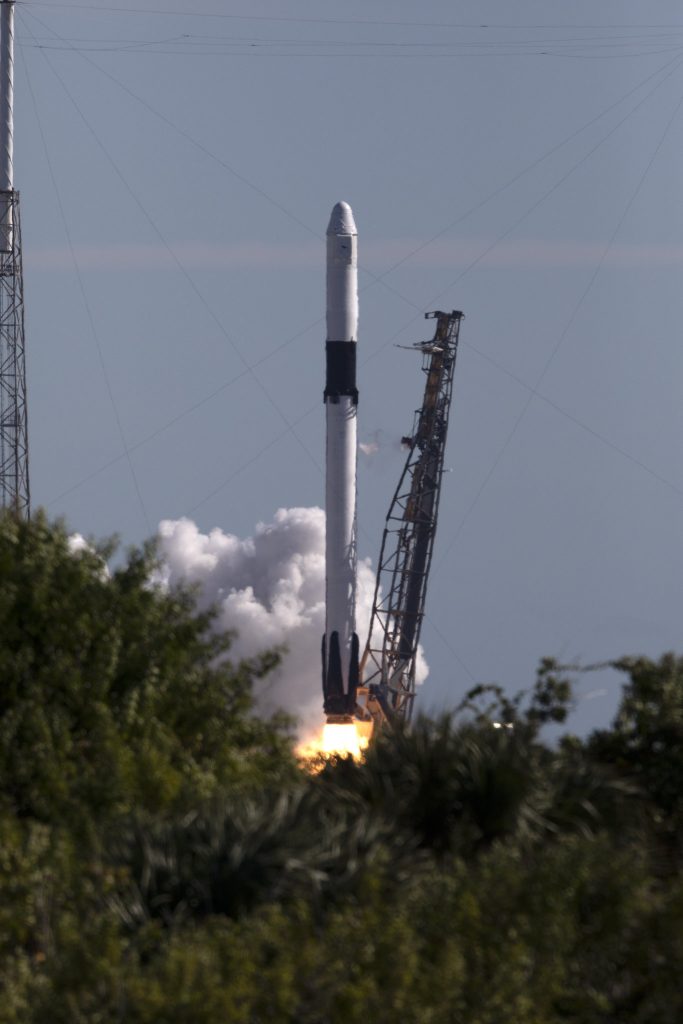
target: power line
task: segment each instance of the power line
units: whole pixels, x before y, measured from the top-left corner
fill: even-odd
[[[319,239],[319,233],[302,221],[292,212],[226,161],[214,153],[207,147],[177,125],[173,121],[134,92],[118,79],[84,54],[80,54],[83,59],[139,103],[153,115],[175,131],[205,155],[217,163],[243,184],[261,197],[308,233]],[[61,35],[45,23],[35,15],[30,14],[35,20],[59,39],[63,41]]]
[[[374,281],[362,289],[364,291],[377,282],[417,311],[418,316],[414,318],[369,357],[371,359],[399,336],[412,323],[422,316],[423,307],[419,306],[387,282],[386,278],[393,272],[482,209],[505,192],[525,176],[617,108],[631,96],[668,69],[678,64],[676,57],[649,75],[617,100],[609,105],[583,125],[522,168],[504,183],[457,217],[393,264],[379,276],[370,274]],[[483,257],[478,257],[448,288],[454,287],[462,278]],[[512,231],[534,210],[535,205],[513,226]],[[492,248],[496,247],[507,235],[501,235],[493,244]],[[441,295],[423,308],[429,308]],[[666,75],[657,86],[663,83],[670,75]],[[648,99],[655,89],[644,98]],[[547,193],[539,202],[548,197]],[[593,149],[586,157],[592,155]],[[616,126],[621,127],[622,121]],[[488,255],[488,249],[483,255]]]
[[[552,23],[494,24],[471,22],[425,22],[390,20],[310,18],[290,16],[248,15],[221,12],[179,11],[166,8],[133,8],[102,5],[94,6],[84,3],[31,0],[30,7],[41,7],[85,10],[91,13],[106,13],[165,16],[247,21],[348,25],[393,26],[416,28],[454,28],[483,30],[498,29],[515,30],[538,29],[568,30],[587,29],[595,30],[614,29],[683,29],[683,23],[624,23],[592,24],[576,23],[568,24]],[[26,6],[26,0],[17,0],[17,6]]]
[[[506,237],[514,230],[558,187],[577,169],[670,77],[680,65],[676,59],[668,62],[661,68],[647,77],[622,97],[565,139],[525,167],[506,183],[441,231],[428,242],[424,243],[390,268],[382,277],[373,277],[375,282],[381,283],[393,293],[407,302],[421,314],[421,309],[382,279],[416,253],[421,251],[438,238],[503,192],[523,176],[601,119],[649,82],[668,71],[644,97],[586,154],[565,174],[508,229],[472,261],[449,287],[449,291]],[[280,204],[246,179],[200,143],[195,140],[145,101],[117,79],[88,58],[84,58],[98,70],[144,106],[152,113],[197,146],[207,155],[235,174],[249,186],[256,189],[270,202],[276,205],[283,213],[310,233],[318,235]],[[675,490],[676,486],[587,425],[539,393],[537,388],[531,387],[520,380],[513,374],[508,374],[522,386],[530,391],[531,397],[535,395],[609,447],[643,469],[656,479]],[[141,445],[156,437],[166,429],[208,401],[233,383],[242,378],[245,374],[239,374],[198,403],[194,403],[189,409],[175,417],[165,426],[161,427],[139,443]],[[212,491],[210,495],[190,511],[194,511],[226,486],[234,478],[232,474],[229,478]],[[391,343],[405,328],[403,328],[367,358],[364,363],[371,360]],[[274,441],[269,443],[243,467],[235,472],[240,472],[272,447],[281,434]],[[296,339],[296,335],[261,360],[258,365]],[[92,479],[116,460],[112,460],[106,466],[85,478],[84,483]],[[77,484],[59,497],[64,496],[81,485]],[[504,372],[508,372],[502,366],[498,367]],[[306,331],[312,328],[316,324],[311,324]]]
[[[645,472],[653,478],[678,494],[683,495],[683,488],[662,475],[564,408],[510,371],[496,360],[468,342],[462,341],[465,346],[493,365],[497,369],[529,393],[532,398],[536,398],[549,406],[562,416],[608,448]],[[188,511],[193,513],[222,491],[240,475],[254,464],[286,436],[286,432],[280,432],[226,477]],[[298,426],[319,407],[317,402],[309,408],[293,422],[293,426]],[[91,479],[115,462],[120,461],[120,457],[87,478]],[[85,480],[71,488],[67,493],[78,488]],[[139,443],[144,444],[146,439]]]
[[[463,48],[461,44],[452,44],[448,51],[435,51],[429,48],[433,44],[383,44],[409,47],[409,52],[389,52],[381,48],[382,44],[352,44],[352,48],[334,49],[338,44],[331,42],[316,50],[305,49],[307,43],[299,42],[286,49],[283,44],[262,42],[221,44],[221,48],[207,43],[174,42],[171,48],[162,49],[155,43],[95,45],[81,45],[64,40],[64,46],[53,43],[22,43],[26,48],[60,52],[120,54],[128,54],[148,57],[171,56],[190,58],[203,57],[239,57],[259,60],[270,59],[318,59],[433,60],[540,57],[573,60],[619,60],[650,57],[670,53],[679,53],[682,46],[681,42],[669,44],[637,42],[621,53],[600,53],[581,51],[574,47],[570,50],[541,48],[528,46],[524,49],[491,49],[474,52]],[[595,49],[605,49],[596,44]]]
[[[381,354],[384,349],[401,335],[410,324],[421,318],[421,309],[435,308],[444,296],[451,293],[456,286],[527,219],[537,209],[569,179],[573,173],[583,166],[591,156],[612,137],[647,100],[651,98],[672,75],[683,65],[683,61],[677,59],[667,63],[666,67],[672,69],[640,100],[597,143],[565,172],[536,200],[507,228],[493,241],[484,247],[480,253],[443,289],[428,300],[423,307],[416,307],[420,312],[407,324],[388,339],[365,360],[364,365]],[[392,291],[391,286],[383,282]]]
[[[45,153],[60,207],[63,216],[64,226],[70,250],[72,253],[77,273],[83,299],[85,305],[89,316],[100,355],[103,369],[109,389],[111,399],[115,409],[120,429],[123,437],[123,432],[111,389],[98,338],[94,329],[94,322],[89,304],[87,298],[72,242],[67,220],[64,212],[54,173],[41,123],[38,117],[38,113],[37,106],[31,85],[30,85],[35,111],[44,145]],[[95,136],[105,154],[119,174],[131,195],[136,198],[125,179],[122,176],[120,171],[94,130],[87,120],[62,79],[57,73],[54,68],[50,65],[52,70],[86,125]],[[474,675],[434,623],[431,623],[434,629],[453,656],[468,676],[472,682],[476,681]],[[272,447],[285,435],[281,434],[267,445],[260,452],[245,463],[237,470],[232,474],[230,479],[233,479],[242,472],[266,451]],[[189,510],[191,514],[195,512],[223,488],[226,484],[222,484],[217,487],[198,503]],[[297,424],[307,417],[311,411],[309,410],[294,423],[296,424],[291,424],[286,420],[290,432],[299,440],[293,428]],[[134,480],[137,487],[137,482],[130,458],[130,452],[126,447],[126,453]],[[248,366],[244,371],[244,375],[254,370]],[[313,460],[322,475],[322,469],[314,458]],[[151,532],[149,521],[145,513],[148,530]],[[164,243],[163,236],[157,231],[160,238]],[[147,219],[155,226],[148,215]],[[172,251],[167,244],[169,251],[173,255]],[[143,498],[139,494],[141,503]],[[141,202],[137,199],[139,206]],[[306,452],[310,455],[307,448]]]
[[[158,39],[132,39],[104,37],[60,37],[64,43],[74,47],[99,44],[124,47],[129,46],[153,46],[175,44],[187,46],[200,45],[214,48],[229,45],[328,47],[354,46],[378,49],[414,49],[418,48],[449,49],[457,46],[469,49],[490,49],[497,46],[523,48],[543,45],[569,47],[581,44],[598,49],[626,48],[638,44],[660,45],[664,42],[670,42],[676,34],[670,32],[652,35],[600,36],[581,36],[562,39],[474,40],[413,40],[409,41],[395,40],[328,39],[296,37],[222,35],[214,33],[206,36],[188,31]],[[43,41],[41,37],[37,37],[34,45],[41,45]]]
[[[450,652],[472,683],[476,683],[478,680],[460,656],[455,650],[443,633],[437,626],[433,619],[428,616],[425,611],[424,616],[424,621],[428,623],[447,649]]]
[[[675,57],[647,76],[634,87],[560,142],[526,165],[510,179],[464,213],[449,223],[378,277],[361,267],[371,278],[386,285],[384,278],[483,207],[509,188],[528,173],[623,103],[627,99],[677,62]],[[316,238],[321,238],[320,234],[299,218],[291,211],[199,141],[92,59],[79,54],[95,69],[110,80],[153,115],[267,201],[300,227]],[[33,15],[34,19],[60,40],[64,41],[60,34]],[[394,289],[389,290],[417,309],[417,306]]]
[[[531,389],[532,393],[530,397],[530,400],[535,396],[540,398],[542,400],[548,402],[549,405],[557,410],[558,412],[572,420],[579,426],[584,429],[589,430],[595,436],[618,452],[638,465],[645,470],[650,473],[662,482],[666,483],[667,485],[672,487],[680,493],[681,493],[680,489],[676,487],[668,481],[661,477],[657,474],[650,470],[645,464],[641,463],[637,460],[628,455],[629,454],[623,451],[623,450],[612,444],[604,438],[603,438],[590,428],[583,424],[569,413],[554,404],[551,400],[546,398],[536,390],[535,389]],[[457,659],[457,656],[445,639],[443,636],[434,624],[433,625],[435,630],[441,638],[446,645],[447,645]],[[204,404],[204,401],[208,401],[212,397],[219,392],[215,392],[211,394],[213,395],[206,398],[206,399],[199,403],[195,403],[195,405],[191,408],[195,409],[199,407],[200,405]],[[517,378],[514,378],[514,375],[510,374],[509,375],[511,376],[522,386],[528,389],[529,389],[529,385],[526,384],[522,381]],[[234,380],[238,379],[249,373],[253,368],[249,368],[244,371],[244,374],[240,374],[237,378],[234,378],[232,382],[234,382]],[[297,420],[292,424],[290,425],[290,429],[297,424],[303,419],[305,418],[305,415],[309,415],[307,414],[309,413],[305,414]],[[281,434],[281,435],[268,445],[267,447],[272,447],[273,444],[282,437],[286,435],[285,434]],[[158,436],[158,432],[159,433],[165,428],[162,428],[158,431],[152,436]],[[173,421],[170,422],[177,422],[177,420],[181,418],[181,416],[177,416]],[[557,54],[559,57],[559,55],[564,56],[573,56],[575,55],[565,54]],[[595,277],[599,271],[600,267],[603,264],[600,264],[597,269],[596,272]],[[591,153],[587,154],[586,159],[595,151],[593,150],[592,149]],[[472,678],[473,678],[465,666],[463,666],[470,676]],[[131,449],[127,449],[126,455],[127,454],[128,456]],[[261,361],[265,361],[266,358],[270,358],[270,354],[266,357]],[[653,156],[652,160],[653,162],[656,156],[656,152]],[[649,164],[646,170],[645,174],[646,176],[648,169],[649,171]],[[664,136],[660,142],[660,146],[664,140]],[[581,303],[583,300],[583,296],[580,301]],[[614,239],[612,239],[609,244],[610,245],[613,240]],[[554,353],[552,357],[551,355],[551,360],[554,356]],[[188,413],[183,413],[185,414],[181,414],[181,415],[185,415]],[[70,6],[77,6],[75,5],[67,5]],[[375,279],[378,280],[382,280],[379,278]],[[280,348],[284,347],[284,345],[279,347]],[[283,344],[289,344],[289,342],[285,343]],[[285,421],[287,424],[287,421],[285,417]],[[137,447],[140,445],[137,445],[133,447]],[[205,502],[201,502],[200,505],[204,503]],[[69,97],[72,98],[72,103],[73,101],[73,97]],[[554,189],[550,190],[554,192]],[[604,255],[603,257],[603,263],[604,261]],[[225,386],[229,386],[227,383]],[[626,211],[624,215],[625,216],[627,211]],[[392,271],[388,271],[387,273],[391,272]],[[78,271],[78,266],[77,268],[77,273]],[[198,507],[200,506],[194,506],[196,507],[194,508]],[[662,51],[657,51],[660,52],[664,52]],[[54,71],[54,67],[52,70]],[[619,123],[623,123],[623,121]],[[245,364],[246,366],[246,362],[245,360]],[[637,106],[636,108],[633,109],[637,109]],[[582,160],[580,163],[583,162]],[[517,225],[516,223],[515,228]],[[207,499],[204,500],[208,500],[208,497]],[[68,95],[68,90],[67,93]],[[631,115],[626,115],[629,116]],[[635,195],[634,198],[635,200]],[[408,301],[410,300],[405,300]],[[561,340],[560,343],[561,345]],[[145,442],[140,442],[143,443]],[[253,461],[255,460],[250,460]]]
[[[585,300],[592,289],[603,266],[607,256],[639,194],[656,159],[683,104],[683,95],[681,95],[672,114],[633,191],[602,254],[594,271],[572,312],[564,329],[544,365],[534,387],[534,392],[540,387],[571,328]],[[466,523],[498,466],[506,453],[534,398],[535,393],[531,392],[508,434],[491,467],[464,514],[450,542],[441,556],[441,565],[445,565],[445,560],[460,536]],[[670,484],[679,494],[682,489]],[[659,475],[648,469],[654,477]]]
[[[113,411],[120,439],[124,452],[122,457],[126,460],[148,533],[151,532],[151,525],[131,456],[131,452],[127,442],[120,414],[116,400],[91,306],[88,300],[77,256],[74,247],[63,201],[57,182],[53,164],[50,156],[46,137],[40,116],[35,94],[25,61],[24,68],[29,91],[49,172],[73,265],[84,306],[97,353],[107,392]]]
[[[563,140],[529,163],[506,182],[444,227],[378,276],[361,266],[358,267],[376,282],[382,285],[421,314],[421,308],[386,282],[386,277],[399,267],[503,193],[524,176],[623,103],[628,98],[677,62],[675,58],[649,75],[621,97]],[[161,121],[244,184],[259,195],[313,237],[321,238],[320,234],[299,218],[290,210],[195,138],[92,59],[81,54],[83,59]],[[35,19],[58,38],[62,37],[34,15]]]
[[[583,421],[532,386],[528,384],[489,354],[485,352],[463,339],[461,343],[480,357],[498,369],[524,389],[533,397],[544,403],[607,447],[644,471],[649,475],[678,494],[683,495],[683,488],[662,475]]]
[[[421,315],[421,307],[409,300],[386,281],[386,277],[412,257],[423,250],[454,227],[461,223],[512,186],[523,177],[618,107],[627,99],[678,62],[674,60],[668,62],[645,78],[621,97],[568,136],[525,166],[511,178],[488,195],[437,233],[394,264],[380,276],[370,275],[373,279],[372,283],[364,287],[363,292],[376,283],[380,283],[393,294],[405,301]],[[147,109],[152,114],[184,137],[188,141],[260,194],[289,218],[293,220],[311,234],[318,235],[285,207],[243,176],[219,157],[132,91],[123,83],[89,58],[84,58],[92,66]],[[534,389],[489,357],[485,357],[518,383],[535,394],[561,414],[570,419],[583,429],[597,437],[603,443],[636,464],[638,464],[653,476],[674,489],[675,485],[648,468],[626,452],[566,411],[561,409]],[[138,442],[132,450],[150,442],[179,421],[199,408],[245,376],[246,370],[225,382],[203,399],[193,404]],[[448,288],[452,288],[463,277],[508,234],[518,226],[550,193],[547,193],[535,204],[509,229],[471,263]],[[93,479],[120,460],[113,459],[53,499],[56,502]],[[255,366],[260,365],[323,321],[320,317],[306,328],[283,343],[270,353],[262,358]],[[369,361],[392,342],[406,328],[402,328],[365,361]],[[573,167],[571,173],[595,151],[596,146]],[[234,478],[230,475],[212,494],[224,488]],[[671,75],[667,75],[646,95],[645,100]],[[615,130],[639,107],[638,103],[617,125]],[[254,458],[258,458],[272,447],[272,443],[268,443]],[[609,132],[597,145],[601,145],[613,132]],[[558,182],[551,190],[557,187]]]
[[[241,352],[217,315],[209,305],[194,280],[176,254],[140,199],[130,185],[122,171],[97,133],[86,117],[62,78],[53,66],[49,58],[45,53],[44,58],[87,128],[106,157],[122,183],[173,260],[179,270],[211,318],[233,349],[244,366],[246,372],[250,374],[268,402],[284,422],[288,432],[292,432],[299,445],[319,470],[319,465],[307,447],[293,429],[288,419]]]
[[[151,442],[188,416],[201,408],[236,383],[248,376],[249,370],[245,369],[222,383],[209,394],[182,410],[164,423],[132,445],[129,450],[133,452]],[[96,478],[121,460],[121,455],[110,460],[50,500],[49,505],[54,503],[69,495]],[[322,318],[318,319],[279,345],[273,350],[252,364],[252,369],[256,369],[262,365],[279,352],[283,351],[292,342],[303,336],[320,323]],[[287,432],[278,434],[277,440],[285,436]],[[301,421],[302,417],[292,423],[294,427]]]

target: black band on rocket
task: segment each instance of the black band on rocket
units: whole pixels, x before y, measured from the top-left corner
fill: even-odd
[[[344,396],[351,397],[354,404],[358,404],[358,391],[356,385],[356,343],[347,341],[326,341],[326,385],[324,393],[324,399]]]

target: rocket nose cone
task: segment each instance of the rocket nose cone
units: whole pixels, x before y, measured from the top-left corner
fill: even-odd
[[[343,201],[337,203],[333,208],[327,230],[327,235],[357,235],[357,231],[351,207],[348,203]]]

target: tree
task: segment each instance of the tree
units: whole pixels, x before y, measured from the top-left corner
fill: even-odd
[[[592,762],[609,767],[638,788],[645,804],[649,807],[651,819],[658,836],[663,842],[673,870],[678,870],[683,862],[683,659],[669,652],[657,660],[641,657],[628,657],[612,662],[614,668],[626,674],[627,679],[618,711],[610,728],[595,731],[588,739],[587,749]]]
[[[231,638],[213,630],[213,612],[197,612],[193,590],[183,586],[168,591],[151,582],[157,565],[153,544],[130,551],[123,564],[111,571],[106,566],[115,549],[114,543],[75,549],[62,524],[50,524],[41,513],[28,523],[7,515],[0,519],[0,780],[0,787],[7,810],[48,823],[78,822],[83,829],[136,808],[155,812],[192,807],[224,789],[249,788],[295,773],[285,721],[262,721],[253,712],[252,684],[277,664],[276,652],[234,666],[227,659]]]
[[[613,663],[628,676],[616,722],[584,740],[568,735],[552,746],[543,741],[542,727],[565,720],[572,698],[570,678],[552,660],[542,662],[532,692],[511,698],[499,687],[476,687],[457,712],[382,735],[359,764],[340,757],[315,777],[295,768],[285,722],[259,720],[253,713],[251,683],[277,661],[273,653],[237,667],[229,663],[230,638],[216,634],[212,613],[198,613],[193,591],[156,586],[154,547],[135,550],[110,570],[113,545],[74,548],[63,526],[40,517],[26,524],[9,516],[0,524],[0,1024],[216,1024],[220,1021],[325,1024],[576,1024],[677,1024],[683,1017],[682,765],[683,659],[626,659]]]
[[[608,821],[625,823],[633,790],[606,765],[598,766],[586,756],[583,744],[568,742],[553,750],[541,741],[541,730],[546,724],[565,722],[572,699],[572,684],[566,673],[551,659],[542,660],[533,689],[510,698],[500,686],[480,685],[469,692],[454,713],[434,719],[419,715],[409,728],[395,727],[380,734],[359,764],[342,758],[330,763],[319,776],[319,785],[330,788],[333,799],[336,791],[353,793],[425,849],[439,856],[453,851],[469,859],[501,839],[528,845],[561,833],[595,833]]]

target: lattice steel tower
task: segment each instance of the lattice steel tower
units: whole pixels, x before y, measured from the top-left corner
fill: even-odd
[[[0,0],[0,508],[11,509],[23,517],[28,517],[30,509],[24,324],[23,281],[19,203],[19,193],[14,189],[13,162],[14,0]]]
[[[437,320],[434,339],[413,346],[423,354],[423,369],[426,375],[423,405],[416,411],[413,433],[402,440],[408,449],[407,459],[387,516],[380,553],[368,642],[361,664],[362,685],[358,690],[360,715],[379,727],[396,719],[410,720],[414,701],[416,661],[435,537],[460,325],[462,312],[439,312],[425,314]]]

